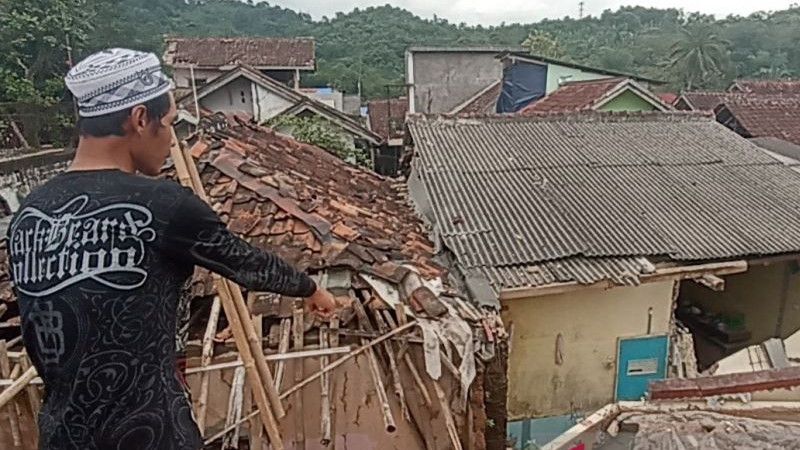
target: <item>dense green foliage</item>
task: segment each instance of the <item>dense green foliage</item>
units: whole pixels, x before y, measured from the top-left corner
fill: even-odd
[[[800,8],[717,19],[697,14],[687,15],[678,10],[629,7],[582,19],[545,20],[532,24],[504,24],[489,27],[454,24],[437,18],[423,19],[391,5],[356,10],[316,21],[307,15],[271,5],[233,0],[12,0],[0,1],[0,12],[4,24],[0,44],[0,78],[17,80],[0,91],[0,102],[29,96],[28,86],[20,86],[19,79],[29,80],[39,92],[49,93],[58,81],[48,81],[64,71],[66,36],[71,36],[77,59],[90,51],[109,46],[127,46],[160,52],[164,34],[205,36],[220,35],[311,36],[317,39],[318,71],[304,81],[317,85],[329,84],[353,93],[361,86],[366,98],[402,93],[404,51],[410,45],[475,45],[484,44],[518,46],[527,40],[534,50],[542,48],[576,62],[670,80],[673,88],[715,88],[724,86],[735,77],[800,77]]]
[[[265,124],[279,131],[290,135],[298,141],[314,145],[327,150],[335,154],[346,161],[368,167],[370,160],[370,155],[365,151],[354,146],[353,142],[346,137],[342,130],[338,130],[328,121],[319,116],[314,115],[306,116],[296,116],[280,115],[270,120]]]

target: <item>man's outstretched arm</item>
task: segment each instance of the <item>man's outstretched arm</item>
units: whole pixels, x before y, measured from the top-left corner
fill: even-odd
[[[249,290],[275,293],[288,296],[309,298],[309,307],[322,315],[327,315],[335,311],[336,304],[331,295],[322,289],[318,289],[313,280],[305,273],[297,270],[273,253],[257,248],[230,232],[214,211],[196,195],[192,194],[186,196],[176,210],[167,228],[163,243],[164,250],[177,259],[201,266],[224,277],[232,280]]]

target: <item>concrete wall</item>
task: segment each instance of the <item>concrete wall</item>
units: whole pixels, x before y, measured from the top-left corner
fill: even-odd
[[[597,73],[584,71],[555,64],[548,64],[548,69],[546,89],[546,93],[549,94],[559,88],[559,82],[565,82],[582,81],[609,78],[609,76]]]
[[[200,100],[200,105],[214,112],[224,112],[229,113],[244,112],[255,116],[256,112],[254,108],[252,88],[251,87],[252,82],[244,78],[239,78],[218,89]]]
[[[641,336],[647,333],[648,309],[653,307],[652,334],[668,332],[671,310],[673,281],[607,290],[588,289],[562,294],[503,302],[503,320],[507,327],[513,327],[509,368],[508,412],[510,420],[568,414],[574,411],[590,412],[613,401],[616,371],[617,338]],[[556,364],[556,342],[559,334],[563,337],[562,364]]]
[[[412,52],[407,54],[407,70],[406,81],[413,84],[411,90],[413,94],[412,104],[414,108],[411,112],[424,113],[447,113],[502,77],[502,65],[495,57],[498,52]]]
[[[625,111],[629,112],[636,111],[653,111],[657,108],[630,90],[626,90],[625,92],[611,100],[600,108],[601,111]]]
[[[715,313],[740,313],[745,315],[745,325],[753,335],[748,344],[758,344],[771,337],[786,338],[800,328],[800,275],[796,269],[796,264],[791,262],[783,262],[770,265],[753,266],[745,273],[725,277],[726,283],[725,292],[715,292],[692,282],[684,282],[681,291],[681,297],[700,305],[706,310]],[[782,326],[778,329],[782,300],[784,296],[784,282],[786,304],[784,309]]]
[[[283,98],[278,96],[264,88],[260,86],[253,84],[254,91],[256,100],[255,105],[255,116],[260,123],[276,116],[293,105],[293,103]]]

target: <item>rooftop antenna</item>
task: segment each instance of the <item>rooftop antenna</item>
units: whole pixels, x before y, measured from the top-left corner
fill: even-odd
[[[579,20],[583,18],[584,14],[584,9],[585,3],[584,1],[580,1],[579,4]]]

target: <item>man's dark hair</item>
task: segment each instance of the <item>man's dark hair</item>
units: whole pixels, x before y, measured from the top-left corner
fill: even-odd
[[[133,107],[124,110],[96,117],[80,117],[77,124],[78,131],[81,136],[103,137],[114,136],[124,136],[123,123],[130,117]],[[149,119],[158,123],[169,111],[170,107],[170,101],[169,92],[143,103],[146,108]]]

